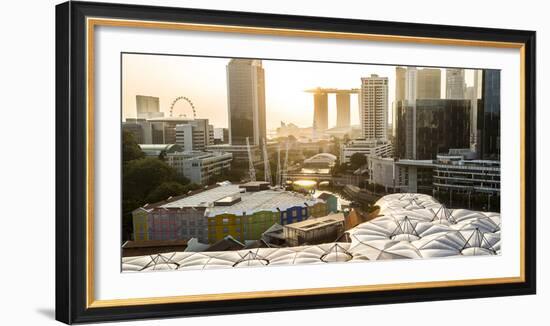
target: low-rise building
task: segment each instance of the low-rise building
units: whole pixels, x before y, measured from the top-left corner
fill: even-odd
[[[391,158],[373,157],[367,157],[367,166],[369,178],[368,183],[376,185],[379,189],[374,190],[386,193],[400,192],[427,193],[431,194],[433,188],[432,179],[434,163],[432,160],[399,160]]]
[[[230,235],[238,241],[257,240],[261,238],[263,233],[276,223],[284,225],[301,221],[311,217],[323,216],[327,214],[327,206],[326,202],[308,195],[277,189],[261,190],[255,191],[255,188],[244,188],[239,185],[223,183],[189,195],[171,198],[164,202],[146,205],[133,211],[134,225],[134,238],[141,240],[160,240],[197,238],[199,242],[208,243],[214,243]]]
[[[328,215],[322,217],[312,218],[299,222],[286,225],[283,226],[284,235],[287,245],[292,246],[297,246],[305,244],[318,244],[322,243],[333,242],[345,232],[345,219],[343,213],[337,213]]]
[[[248,162],[248,149],[246,145],[217,144],[213,145],[209,145],[207,148],[208,151],[215,152],[220,152],[231,153],[235,161],[244,162]],[[252,159],[254,163],[262,161],[261,160],[260,146],[250,144],[250,151],[252,155]]]
[[[430,194],[443,202],[450,207],[463,207],[490,210],[498,209],[500,202],[500,161],[473,159],[476,153],[468,149],[450,149],[448,154],[437,155],[437,160],[424,160],[396,159],[376,157],[367,157],[367,166],[369,173],[369,183],[376,185],[378,190],[383,193],[406,192]]]
[[[327,212],[331,213],[335,213],[338,212],[338,198],[334,195],[330,193],[326,192],[323,192],[316,197],[326,202],[327,206]]]
[[[356,153],[362,154],[368,157],[374,156],[375,157],[391,157],[393,154],[393,149],[392,144],[386,141],[376,140],[355,139],[341,146],[340,161],[342,163],[346,163],[350,162],[351,156]]]
[[[434,168],[433,180],[434,196],[440,200],[445,201],[449,207],[461,206],[470,208],[475,207],[490,211],[500,208],[500,161],[486,160],[465,160],[463,155],[438,155]]]
[[[208,183],[209,180],[212,176],[220,174],[225,170],[229,170],[231,168],[231,164],[233,157],[231,153],[217,152],[209,152],[194,151],[190,152],[171,152],[166,154],[164,158],[167,164],[176,169],[177,173],[184,176],[194,183],[203,185]]]

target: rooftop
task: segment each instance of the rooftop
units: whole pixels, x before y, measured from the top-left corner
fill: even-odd
[[[282,211],[295,206],[312,206],[321,201],[298,193],[280,190],[262,190],[264,191],[252,192],[245,192],[240,194],[241,200],[230,206],[219,206],[209,207],[206,212],[208,216],[214,216],[222,214],[249,215],[261,211],[272,211],[270,212]]]
[[[195,151],[174,151],[172,150],[169,154],[172,156],[178,156],[182,157],[186,159],[200,159],[202,160],[210,158],[219,158],[226,155],[230,154],[231,153],[223,152],[219,152]]]
[[[208,207],[212,205],[212,203],[226,197],[238,195],[241,191],[239,185],[229,184],[224,184],[201,192],[172,201],[171,201],[159,206],[165,208],[174,208],[197,207]]]
[[[138,145],[143,152],[148,155],[159,155],[163,150],[167,153],[179,152],[184,151],[182,147],[176,144],[140,144]]]
[[[206,213],[207,216],[215,216],[221,214],[249,215],[259,211],[272,211],[285,210],[291,207],[308,205],[312,206],[322,201],[315,198],[294,192],[273,189],[250,192],[246,192],[239,184],[223,183],[213,187],[199,191],[188,196],[182,196],[159,203],[149,205],[144,208],[157,208],[155,207],[170,209],[193,208],[207,208]]]
[[[321,264],[331,262],[352,262],[377,260],[433,258],[454,256],[459,257],[475,255],[500,255],[501,251],[500,233],[501,225],[500,214],[459,209],[447,209],[431,196],[420,194],[393,194],[382,197],[376,204],[381,207],[380,216],[347,231],[348,242],[335,242],[317,245],[275,248],[259,248],[220,252],[176,252],[161,254],[122,258],[122,270],[126,272],[134,271],[207,269],[304,264]]]
[[[344,221],[344,213],[336,213],[332,214],[326,216],[314,218],[309,218],[309,219],[298,222],[285,225],[285,227],[303,230],[308,231],[319,228],[336,223],[340,223]]]

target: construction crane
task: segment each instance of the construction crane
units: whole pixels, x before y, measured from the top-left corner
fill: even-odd
[[[275,185],[277,186],[281,186],[281,146],[279,142],[278,146],[277,155],[277,165],[276,178]]]
[[[285,152],[285,157],[283,167],[283,174],[281,177],[281,184],[282,186],[286,186],[286,181],[288,170],[288,156],[290,144],[289,140],[287,138]]]
[[[270,185],[272,182],[270,167],[269,159],[267,151],[266,141],[264,137],[263,140],[263,147],[264,167],[264,181],[269,182]]]
[[[253,162],[251,149],[248,136],[247,138],[246,136],[246,141],[248,154],[249,164],[249,173],[250,181],[256,181],[256,175],[255,168]]]

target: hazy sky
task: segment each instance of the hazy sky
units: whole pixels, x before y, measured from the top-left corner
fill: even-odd
[[[195,106],[198,118],[208,118],[215,127],[227,127],[227,107],[226,66],[230,59],[225,58],[211,58],[175,56],[123,54],[123,117],[136,117],[136,94],[160,97],[160,109],[167,117],[171,103],[177,96],[185,96],[191,99]],[[283,61],[263,60],[262,63],[265,74],[267,129],[273,129],[279,126],[281,121],[294,123],[301,127],[311,126],[313,118],[313,96],[303,90],[318,87],[349,89],[350,88],[360,88],[361,78],[376,74],[389,79],[388,106],[391,107],[395,94],[395,66]],[[329,95],[329,127],[334,126],[336,121],[336,101],[334,95]],[[351,124],[358,124],[358,112],[357,95],[351,95]],[[186,114],[190,117],[191,109],[187,103],[179,100],[174,109],[175,115]],[[445,72],[442,72],[442,93],[444,93]]]

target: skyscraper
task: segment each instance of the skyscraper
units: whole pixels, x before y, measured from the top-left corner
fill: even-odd
[[[482,73],[482,96],[481,105],[478,105],[477,120],[477,135],[480,158],[485,160],[489,159],[496,160],[500,160],[500,74],[500,70],[485,69]]]
[[[397,103],[401,101],[406,100],[405,99],[407,68],[403,67],[396,67],[396,75],[395,94],[395,98],[392,107],[392,137],[394,140],[397,135]]]
[[[401,101],[397,103],[397,117],[398,127],[396,141],[396,153],[398,158],[424,160],[436,159],[438,154],[446,153],[451,149],[464,149],[470,147],[470,118],[471,100],[425,99],[417,99],[414,104],[409,101]]]
[[[418,70],[417,77],[416,98],[421,99],[441,99],[441,70],[439,69],[425,68]]]
[[[446,71],[446,99],[464,99],[465,93],[465,69],[455,69],[447,68]]]
[[[471,149],[478,154],[480,153],[480,145],[478,139],[477,130],[478,110],[478,106],[483,104],[479,101],[480,88],[482,80],[482,70],[472,70],[473,78],[473,85],[465,88],[464,99],[470,99],[471,103],[471,107],[470,138]]]
[[[395,102],[397,102],[401,101],[405,99],[406,77],[407,69],[409,68],[401,67],[396,67],[396,76],[395,97]]]
[[[262,139],[266,138],[265,88],[264,73],[261,60],[241,59],[231,59],[226,68],[227,80],[227,93],[229,124],[229,136],[231,145],[246,145],[246,139],[249,138],[251,145],[260,145]]]
[[[441,99],[441,69],[429,68],[418,69],[414,67],[396,67],[396,86],[395,103],[404,100],[414,101],[417,99]]]
[[[150,96],[136,95],[136,103],[137,119],[146,119],[163,117],[164,113],[159,111],[159,98]]]
[[[336,93],[336,97],[337,115],[336,127],[350,127],[350,93],[344,92],[340,93]]]
[[[314,106],[313,128],[318,131],[323,131],[328,129],[328,96],[327,92],[323,91],[313,93]]]
[[[360,102],[361,120],[362,137],[365,139],[387,141],[387,132],[388,90],[388,77],[380,77],[374,73],[370,77],[365,77],[361,78]]]
[[[393,114],[392,118],[393,138],[397,137],[399,126],[397,107],[399,102],[406,101],[401,104],[410,107],[414,110],[414,107],[417,99],[441,99],[441,69],[435,68],[428,68],[418,69],[415,67],[396,67],[396,87],[395,100],[393,104]]]

